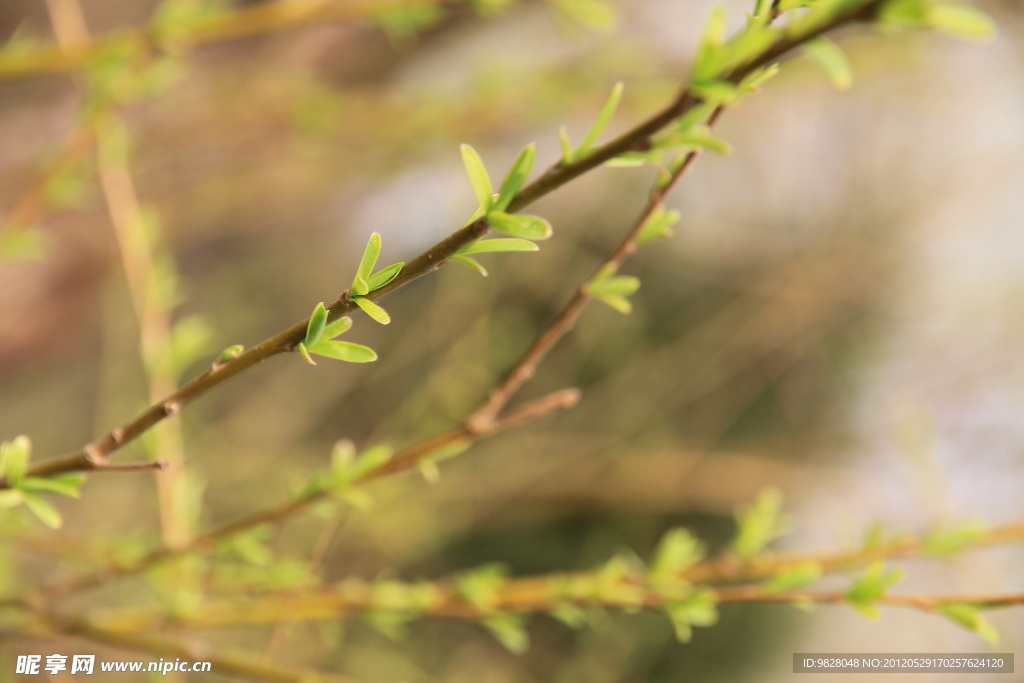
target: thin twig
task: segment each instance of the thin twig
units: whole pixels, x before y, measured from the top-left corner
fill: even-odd
[[[264,525],[279,522],[307,509],[313,504],[331,498],[330,491],[314,491],[282,504],[253,513],[195,537],[187,544],[171,548],[161,548],[130,564],[109,566],[88,574],[47,584],[36,591],[40,595],[50,598],[94,587],[111,580],[133,575],[186,554],[207,549],[227,538]],[[385,476],[414,469],[419,461],[444,448],[461,441],[471,443],[522,423],[575,405],[580,393],[574,389],[564,389],[522,405],[495,420],[487,431],[475,433],[464,427],[449,430],[402,450],[381,466],[351,484],[360,486]]]

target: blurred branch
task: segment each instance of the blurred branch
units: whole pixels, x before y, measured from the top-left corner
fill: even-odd
[[[447,4],[458,0],[350,0],[279,0],[272,2],[234,9],[228,12],[215,13],[196,24],[174,34],[175,50],[194,48],[213,43],[319,23],[364,20],[386,11],[429,4]],[[0,79],[22,78],[85,68],[97,56],[112,46],[131,44],[153,54],[162,52],[165,48],[157,32],[151,27],[138,27],[94,37],[80,36],[66,44],[52,44],[0,53]]]
[[[183,546],[159,549],[130,564],[124,565],[112,565],[91,574],[48,584],[38,591],[43,596],[49,598],[97,586],[107,581],[135,574],[189,553],[207,549],[228,538],[263,525],[277,523],[305,510],[314,504],[331,498],[330,491],[314,491],[283,504],[257,512],[199,535]],[[473,432],[465,427],[459,427],[434,436],[401,451],[384,464],[368,472],[352,484],[358,486],[391,474],[412,470],[422,460],[437,452],[463,442],[467,446],[476,441],[525,422],[575,405],[580,395],[576,389],[565,389],[526,403],[494,420],[485,432]]]
[[[289,352],[305,337],[308,318],[243,353],[231,362],[215,363],[213,367],[124,424],[78,451],[44,462],[32,469],[31,476],[46,476],[59,473],[94,469],[96,459],[105,459],[167,417],[175,414],[187,404],[231,378],[278,354]],[[686,87],[667,107],[632,129],[571,163],[557,163],[517,194],[508,207],[509,212],[518,211],[576,178],[617,156],[642,147],[650,137],[698,105],[702,101]],[[839,26],[867,17],[882,0],[848,0],[811,21],[800,21],[799,31],[781,33],[756,56],[722,74],[722,79],[734,83],[797,46]],[[463,227],[406,264],[399,275],[387,284],[369,293],[365,298],[375,300],[420,277],[434,271],[460,250],[491,230],[482,218]],[[334,320],[358,308],[345,291],[329,308],[329,320]]]
[[[926,536],[906,536],[871,544],[862,548],[842,553],[764,555],[742,561],[730,554],[695,565],[685,572],[685,578],[694,582],[739,582],[765,578],[796,567],[814,564],[821,566],[825,572],[863,565],[876,560],[919,557],[928,555]],[[1024,521],[993,528],[971,540],[969,547],[978,548],[1007,544],[1024,540]]]
[[[259,681],[270,681],[276,683],[358,683],[353,679],[307,669],[298,669],[260,662],[256,654],[231,653],[212,651],[205,645],[194,646],[152,636],[116,632],[98,627],[86,621],[73,621],[46,614],[38,614],[40,630],[49,635],[63,635],[79,637],[93,642],[121,649],[163,657],[209,662],[213,673],[232,675]],[[21,635],[39,635],[35,632],[22,634],[0,632],[5,638]]]
[[[569,574],[559,573],[509,579],[496,579],[485,601],[459,587],[459,578],[444,581],[405,583],[386,581],[375,583],[354,579],[344,580],[331,588],[286,596],[268,595],[247,600],[204,604],[184,615],[166,616],[142,609],[114,610],[96,620],[112,632],[146,631],[169,628],[210,628],[351,618],[365,612],[396,612],[412,618],[423,616],[478,619],[498,614],[550,613],[564,607],[657,608],[684,602],[697,593],[704,593],[714,602],[749,602],[837,604],[851,601],[849,591],[776,590],[760,585],[715,587],[684,582],[670,586],[654,585],[646,571],[634,568],[611,577],[600,571]],[[878,594],[870,602],[933,611],[948,605],[969,604],[983,610],[1024,604],[1024,593],[995,594],[901,595]],[[381,597],[388,592],[390,600]]]

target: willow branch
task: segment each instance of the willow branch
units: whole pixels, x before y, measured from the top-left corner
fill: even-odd
[[[174,36],[174,49],[191,49],[214,43],[321,23],[364,20],[385,11],[423,4],[422,0],[279,0],[268,3],[240,8],[210,17],[197,25],[188,27]],[[160,53],[165,49],[151,27],[138,27],[112,32],[101,36],[81,38],[68,45],[49,44],[0,55],[0,79],[22,78],[82,69],[88,66],[92,60],[114,45],[132,44],[152,54]],[[436,4],[448,4],[455,0],[431,0]]]
[[[31,469],[31,476],[47,476],[59,473],[94,469],[95,462],[108,457],[149,429],[217,386],[274,356],[291,351],[304,336],[308,319],[301,321],[243,353],[229,363],[216,363],[208,370],[130,420],[80,450],[40,463]],[[662,110],[635,127],[571,163],[558,163],[521,190],[509,206],[508,211],[518,211],[607,161],[644,145],[650,137],[690,110],[701,101],[686,88]],[[784,34],[756,58],[737,66],[724,76],[727,81],[736,82],[762,66],[772,62],[793,48],[829,30],[866,17],[882,0],[852,0],[843,4],[830,15],[792,35]],[[485,220],[479,219],[459,229],[406,264],[400,274],[388,284],[368,294],[367,299],[376,300],[420,277],[435,271],[461,249],[488,233],[490,229]],[[357,306],[348,299],[347,291],[329,306],[329,321],[355,311]]]
[[[51,615],[42,615],[40,620],[43,632],[52,635],[69,635],[125,650],[163,657],[184,659],[211,663],[211,674],[223,674],[255,680],[279,683],[357,683],[354,679],[307,669],[300,669],[269,664],[260,661],[258,655],[212,651],[205,645],[190,645],[152,636],[113,631],[99,627],[87,621],[70,621]]]
[[[642,574],[625,578],[615,589],[596,595],[570,595],[563,592],[566,581],[597,580],[593,574],[550,574],[510,580],[497,589],[486,605],[472,602],[461,596],[452,582],[421,582],[413,585],[421,594],[432,593],[429,602],[413,607],[390,606],[378,600],[372,585],[350,580],[328,590],[311,591],[300,595],[266,596],[240,601],[211,602],[197,607],[186,615],[168,616],[137,608],[113,611],[98,619],[104,628],[114,632],[146,631],[170,628],[218,628],[292,622],[304,622],[353,618],[370,611],[393,611],[414,616],[478,619],[497,614],[525,614],[550,612],[564,606],[613,608],[660,607],[685,600],[688,594],[685,587],[676,596],[670,591],[656,590],[647,585]],[[725,587],[701,587],[717,603],[795,603],[840,604],[848,600],[846,591],[821,591],[807,590],[775,592],[758,585]],[[907,595],[885,594],[873,599],[877,604],[935,611],[946,605],[969,604],[984,610],[1024,605],[1024,593],[994,594]]]
[[[109,566],[90,574],[48,584],[36,591],[41,597],[51,598],[97,586],[108,581],[139,573],[158,565],[190,553],[205,550],[230,537],[261,526],[278,523],[308,509],[311,505],[331,498],[330,491],[313,491],[288,502],[253,513],[197,536],[186,544],[172,548],[161,548],[130,564]],[[421,460],[440,450],[459,442],[473,443],[503,430],[563,409],[571,408],[578,402],[579,392],[575,389],[563,389],[508,411],[492,422],[487,431],[475,432],[462,426],[438,434],[401,451],[387,462],[351,483],[357,487],[386,476],[414,469]]]
[[[820,553],[763,555],[744,561],[730,555],[726,555],[692,566],[685,574],[685,578],[694,582],[740,582],[766,578],[783,571],[810,564],[820,565],[825,572],[864,565],[876,560],[913,558],[927,555],[927,538],[922,536],[908,536],[887,542],[875,544],[862,548],[840,553]],[[993,528],[970,542],[969,548],[982,548],[1024,540],[1024,521]]]

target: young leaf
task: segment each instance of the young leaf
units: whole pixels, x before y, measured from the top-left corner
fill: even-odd
[[[529,649],[529,637],[524,627],[522,617],[511,614],[501,614],[486,617],[481,621],[486,626],[502,645],[515,654],[523,654]]]
[[[896,568],[886,571],[883,561],[876,561],[856,580],[854,584],[844,595],[846,602],[866,616],[873,619],[878,618],[878,610],[876,604],[879,598],[883,597],[891,586],[898,582],[903,577],[903,570]]]
[[[12,509],[21,505],[24,501],[24,494],[19,489],[0,489],[0,510],[7,509]]]
[[[703,544],[688,530],[684,528],[674,528],[664,535],[656,550],[650,573],[652,575],[677,575],[684,571],[704,557],[705,551]]]
[[[315,361],[311,358],[309,350],[305,343],[301,342],[295,346],[295,348],[306,362],[311,365],[316,365]]]
[[[851,86],[853,81],[851,67],[843,50],[832,41],[825,37],[821,36],[805,44],[804,49],[822,68],[834,86],[839,90],[848,90]]]
[[[725,8],[717,4],[712,10],[702,34],[696,57],[693,63],[691,81],[695,83],[703,82],[713,75],[718,66],[718,59],[723,44],[727,18]]]
[[[351,298],[369,317],[378,322],[385,325],[390,323],[390,317],[384,309],[370,300],[360,296]]]
[[[709,103],[715,106],[733,104],[739,98],[740,94],[738,87],[729,82],[717,80],[700,83],[695,83],[690,87],[690,91],[704,102]]]
[[[782,504],[782,495],[777,489],[767,489],[762,491],[751,505],[737,511],[735,516],[738,527],[738,533],[732,544],[732,549],[741,559],[750,559],[763,550],[769,543],[785,533],[789,525],[781,514]]]
[[[636,241],[637,245],[643,245],[659,239],[667,238],[672,236],[672,227],[678,220],[680,216],[680,212],[676,210],[666,211],[663,205],[659,205],[652,213],[645,222],[641,229]]]
[[[31,442],[27,436],[21,435],[11,441],[0,444],[0,473],[6,472],[7,484],[12,488],[17,487],[27,470],[31,457]]]
[[[61,515],[53,505],[43,498],[33,493],[22,492],[24,503],[41,522],[52,529],[58,529],[62,526],[63,520]]]
[[[599,112],[597,117],[576,152],[577,157],[584,155],[591,149],[598,138],[610,122],[614,115],[620,102],[625,83],[619,81],[613,88],[611,93]]]
[[[493,188],[485,167],[480,157],[474,148],[464,143],[460,148],[464,165],[480,207],[483,207],[485,212],[493,206]]]
[[[519,252],[538,251],[539,247],[532,242],[523,239],[510,238],[506,239],[496,239],[480,240],[468,246],[459,252],[460,255],[465,255],[479,253],[504,252]]]
[[[314,346],[320,339],[324,331],[328,315],[323,302],[317,304],[308,321],[304,343],[306,347]]]
[[[52,493],[74,498],[80,498],[80,485],[84,481],[84,477],[72,479],[60,477],[45,478],[29,477],[23,478],[18,487],[25,491],[36,493]]]
[[[225,364],[236,359],[243,353],[245,349],[244,345],[233,345],[224,349],[221,353],[218,359],[218,363]]]
[[[499,190],[499,197],[492,208],[497,211],[504,211],[514,198],[529,176],[535,161],[535,144],[531,143],[522,150],[513,163],[506,175]]]
[[[934,557],[947,557],[958,553],[983,540],[989,531],[989,525],[983,520],[967,520],[948,527],[932,530],[923,541],[923,550],[925,554]]]
[[[974,8],[959,4],[935,3],[928,5],[926,11],[926,22],[932,28],[965,38],[983,41],[989,41],[994,37],[996,30],[994,21],[986,14]]]
[[[451,261],[473,269],[480,273],[482,276],[487,277],[488,273],[484,267],[476,261],[468,257],[459,255],[453,255],[448,259]]]
[[[321,340],[330,340],[344,333],[351,327],[352,323],[351,318],[344,316],[326,325],[321,336]]]
[[[359,363],[370,362],[377,360],[377,354],[371,349],[361,345],[348,342],[321,340],[317,345],[308,351],[318,355],[347,362]]]
[[[370,238],[365,248],[351,288],[354,295],[358,296],[362,296],[370,292],[369,281],[381,250],[381,236],[377,233],[373,233]]]
[[[369,291],[373,291],[382,287],[387,284],[398,276],[404,266],[404,262],[400,262],[388,266],[382,269],[370,277],[367,282]]]
[[[537,216],[510,214],[499,211],[491,211],[487,216],[487,222],[494,230],[517,237],[532,240],[541,240],[548,239],[553,233],[551,226],[547,221]]]
[[[814,562],[806,562],[781,571],[764,583],[762,587],[765,592],[787,592],[802,588],[815,582],[823,575],[823,569],[820,563]]]
[[[749,93],[759,92],[761,85],[772,78],[777,75],[780,69],[777,63],[759,69],[748,74],[740,83],[738,87],[741,91]]]
[[[563,126],[559,128],[559,138],[562,154],[562,163],[567,164],[572,163],[574,156],[572,144],[566,127]]]
[[[957,624],[976,634],[993,647],[997,646],[999,641],[999,633],[991,623],[981,615],[977,605],[966,603],[950,603],[937,606],[936,610]]]
[[[639,279],[631,276],[624,276],[614,277],[614,268],[605,267],[585,285],[585,289],[588,294],[604,303],[620,313],[627,314],[631,312],[632,306],[627,297],[636,292],[640,285]]]

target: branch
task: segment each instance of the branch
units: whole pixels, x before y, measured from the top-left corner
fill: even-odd
[[[67,621],[51,615],[40,615],[43,629],[49,635],[69,635],[121,649],[169,658],[178,658],[211,663],[211,673],[232,675],[259,681],[267,681],[277,683],[357,683],[354,679],[307,669],[298,669],[260,662],[257,655],[210,651],[206,645],[192,646],[174,641],[150,636],[116,632],[98,627],[86,621]],[[30,635],[36,634],[4,633],[5,636]]]
[[[731,555],[727,555],[695,565],[685,572],[685,578],[695,583],[714,582],[740,582],[766,578],[783,571],[810,564],[818,564],[825,572],[863,565],[876,560],[920,557],[927,554],[927,537],[920,536],[902,538],[843,553],[823,553],[764,555],[743,561]],[[970,542],[969,548],[982,548],[1024,540],[1024,521],[994,528]]]
[[[684,602],[700,591],[714,603],[737,603],[741,602],[839,604],[849,601],[847,591],[821,591],[805,590],[773,592],[759,585],[719,587],[681,585],[670,590],[651,588],[644,573],[625,575],[615,583],[603,583],[596,572],[540,575],[508,580],[496,588],[485,603],[463,596],[454,581],[422,582],[407,584],[388,582],[392,604],[385,603],[373,584],[351,579],[342,582],[330,589],[297,594],[264,596],[241,601],[205,603],[183,615],[167,616],[140,609],[114,610],[98,620],[105,629],[118,633],[174,628],[218,628],[353,618],[367,612],[394,612],[411,618],[425,616],[464,619],[481,619],[498,614],[522,615],[552,612],[567,606],[633,609],[638,607],[657,608]],[[1006,608],[1024,604],[1024,593],[998,594],[912,595],[882,595],[872,598],[873,603],[892,606],[909,607],[931,612],[950,605],[969,604],[980,609]],[[396,599],[400,586],[416,592],[422,602],[402,604]],[[581,588],[565,589],[570,583]]]
[[[424,4],[422,0],[279,0],[273,2],[238,9],[211,17],[174,35],[174,49],[194,48],[213,43],[319,23],[362,20],[386,11]],[[69,45],[49,44],[0,55],[0,79],[23,78],[85,68],[94,59],[112,46],[131,44],[150,54],[159,54],[165,49],[152,27],[137,27],[79,40]],[[436,4],[448,4],[456,0],[431,0]]]
[[[278,506],[256,512],[197,536],[188,543],[174,548],[162,548],[154,551],[133,563],[125,565],[111,565],[90,574],[48,584],[37,591],[40,596],[50,598],[90,588],[108,581],[139,573],[155,566],[190,553],[208,549],[225,539],[260,526],[277,523],[305,510],[315,503],[332,498],[330,491],[315,491]],[[571,408],[578,402],[579,392],[575,389],[563,389],[509,411],[493,421],[486,432],[471,432],[467,427],[458,427],[434,436],[401,451],[384,464],[370,471],[351,484],[359,486],[391,474],[410,471],[423,459],[438,451],[461,441],[472,443],[506,429],[559,410]]]
[[[288,352],[304,338],[308,318],[255,346],[227,364],[216,363],[207,371],[127,422],[80,450],[42,463],[30,470],[31,476],[45,476],[66,472],[91,470],[96,459],[106,458],[159,422],[175,414],[185,406],[222,383],[276,355]],[[518,211],[592,169],[617,156],[643,146],[649,138],[701,102],[687,88],[662,110],[632,129],[573,162],[556,164],[519,192],[507,210]],[[797,32],[780,36],[757,57],[732,69],[724,78],[734,83],[798,45],[831,29],[864,17],[880,4],[882,0],[847,0],[828,14],[817,14],[814,24],[802,21]],[[461,228],[408,263],[397,277],[386,285],[369,293],[366,298],[375,300],[438,268],[457,252],[489,232],[489,226],[481,218]],[[329,320],[333,321],[358,307],[349,299],[346,292],[329,306]],[[7,483],[0,480],[0,489]]]

